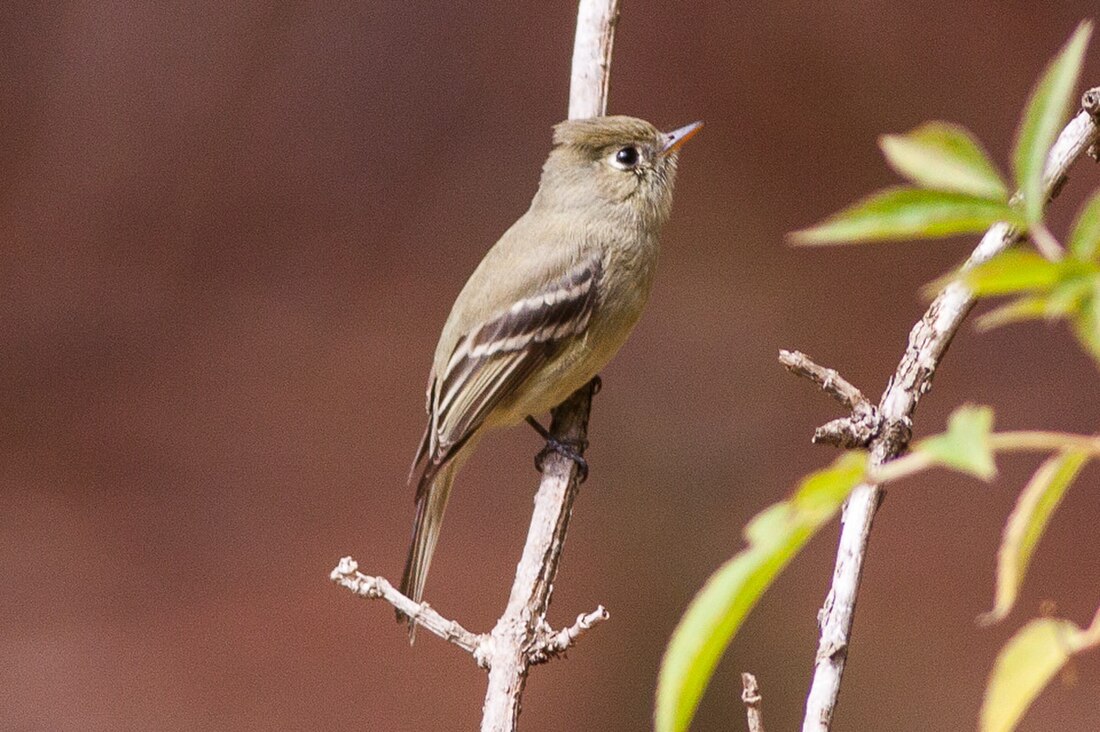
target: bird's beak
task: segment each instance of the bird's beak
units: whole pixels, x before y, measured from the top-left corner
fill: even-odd
[[[677,150],[703,127],[703,121],[697,121],[667,133],[664,133],[665,140],[665,144],[661,152],[662,155],[667,155]]]

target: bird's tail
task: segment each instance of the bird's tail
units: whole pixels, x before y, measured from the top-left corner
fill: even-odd
[[[417,508],[411,543],[400,588],[402,593],[417,603],[421,602],[427,574],[435,548],[453,481],[459,466],[459,461],[451,460],[436,471],[429,465],[420,479],[417,492]],[[410,620],[410,643],[414,643],[416,624]],[[397,617],[399,622],[409,620],[406,615],[398,610]]]

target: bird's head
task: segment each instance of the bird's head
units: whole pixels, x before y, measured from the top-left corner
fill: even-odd
[[[703,126],[700,121],[669,132],[662,132],[646,121],[628,116],[607,116],[560,122],[554,129],[554,146],[544,166],[540,194],[545,204],[564,209],[598,207],[612,215],[639,217],[646,224],[661,224],[669,215],[678,154],[681,146]]]

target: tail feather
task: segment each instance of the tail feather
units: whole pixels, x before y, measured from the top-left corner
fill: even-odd
[[[421,477],[417,492],[417,508],[411,543],[400,587],[402,593],[416,602],[421,602],[429,566],[434,552],[450,492],[458,466],[456,461],[450,461],[437,470],[432,470],[430,464]],[[410,621],[410,643],[414,642],[416,623]],[[409,620],[404,613],[397,611],[398,622]]]

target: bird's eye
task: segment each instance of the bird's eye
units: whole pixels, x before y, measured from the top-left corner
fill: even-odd
[[[628,170],[634,168],[639,161],[640,156],[637,148],[630,146],[626,146],[615,152],[612,157],[612,164],[616,167],[623,170]]]

